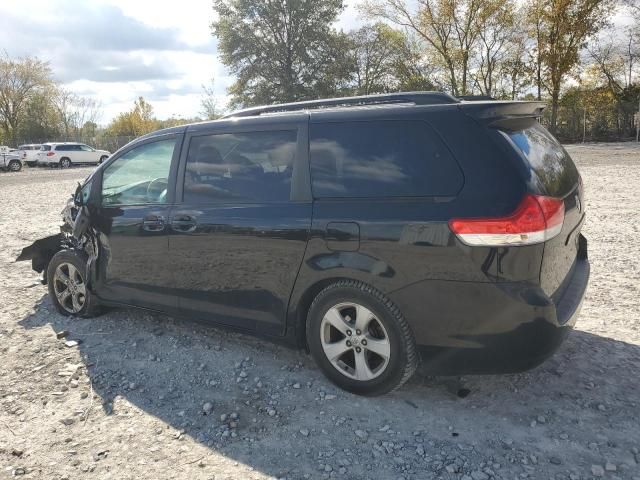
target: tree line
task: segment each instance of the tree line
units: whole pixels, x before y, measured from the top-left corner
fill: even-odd
[[[215,19],[211,24],[212,34],[217,37],[219,59],[236,79],[229,89],[229,109],[258,105],[331,97],[419,90],[441,90],[456,96],[481,95],[501,99],[536,99],[549,103],[543,120],[558,137],[566,141],[624,139],[633,136],[640,95],[638,60],[640,53],[640,2],[634,0],[361,0],[358,6],[363,26],[347,32],[334,27],[345,7],[342,0],[213,0]],[[140,96],[129,111],[120,113],[107,126],[100,126],[102,104],[72,92],[55,83],[50,64],[33,57],[14,59],[5,54],[0,57],[0,144],[35,139],[66,139],[108,137],[134,137],[156,129],[200,119],[216,119],[221,113],[211,85],[203,86],[202,109],[198,118],[157,119],[150,103]],[[610,20],[617,11],[625,12],[630,21],[624,25],[613,25]]]
[[[345,7],[341,0],[213,0],[217,19],[211,24],[212,32],[219,40],[219,57],[236,79],[229,90],[232,108],[335,96],[356,95],[412,90],[441,90],[457,96],[480,95],[501,99],[536,99],[548,102],[545,121],[553,132],[565,140],[577,140],[583,135],[591,139],[624,138],[632,135],[640,92],[637,59],[640,54],[640,8],[637,0],[443,0],[361,0],[359,10],[365,26],[349,32],[339,31],[333,26]],[[622,27],[609,21],[617,10],[625,10],[633,24]]]

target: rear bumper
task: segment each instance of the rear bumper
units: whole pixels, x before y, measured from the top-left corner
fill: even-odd
[[[575,325],[585,293],[590,273],[585,241],[584,255],[579,255],[559,295],[548,297],[540,287],[527,282],[510,283],[426,282],[411,286],[393,294],[392,298],[399,306],[413,329],[426,373],[441,375],[504,373],[520,372],[537,366],[554,353]]]

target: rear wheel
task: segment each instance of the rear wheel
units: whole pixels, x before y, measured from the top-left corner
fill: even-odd
[[[47,283],[50,296],[58,311],[65,316],[78,316],[89,317],[97,315],[98,311],[97,301],[88,288],[86,276],[86,265],[88,258],[85,252],[73,250],[62,250],[52,257],[47,270]]]
[[[380,395],[398,388],[409,379],[416,369],[418,362],[414,339],[411,330],[397,307],[380,292],[361,282],[345,280],[328,286],[314,300],[309,310],[307,326],[307,342],[314,358],[327,377],[343,389],[360,395]]]
[[[72,164],[70,159],[65,157],[60,160],[59,164],[61,168],[70,168]]]
[[[22,165],[20,161],[16,160],[12,160],[11,162],[10,160],[8,167],[10,171],[17,172],[21,170],[22,169]]]

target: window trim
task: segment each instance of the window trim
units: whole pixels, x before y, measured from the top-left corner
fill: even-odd
[[[327,196],[317,196],[313,191],[313,182],[310,176],[310,188],[314,201],[353,201],[362,200],[371,201],[382,200],[387,201],[401,199],[405,199],[409,200],[414,199],[432,199],[438,201],[450,201],[458,196],[464,187],[466,180],[464,171],[450,147],[437,129],[428,121],[422,118],[408,117],[401,117],[399,118],[377,118],[355,119],[335,119],[310,122],[308,133],[309,153],[308,161],[310,173],[311,171],[311,131],[314,125],[353,124],[377,123],[386,122],[411,122],[424,124],[429,131],[436,137],[437,137],[453,161],[460,174],[461,181],[459,187],[456,192],[446,195],[439,194],[421,195],[350,196],[341,196],[337,195]]]
[[[187,158],[190,145],[193,138],[197,137],[230,134],[246,134],[262,132],[295,131],[297,135],[296,154],[294,159],[289,200],[281,201],[262,201],[235,199],[212,199],[206,202],[198,202],[198,206],[246,205],[308,203],[312,201],[310,179],[310,172],[308,158],[309,143],[308,136],[308,115],[305,121],[286,121],[274,122],[272,118],[265,118],[260,120],[269,120],[269,123],[239,125],[235,122],[228,121],[212,123],[209,128],[202,128],[201,124],[197,130],[187,132],[183,141],[183,146],[180,158],[175,193],[176,204],[187,204],[184,200],[184,186]]]
[[[170,133],[151,137],[132,142],[121,149],[100,166],[99,184],[96,189],[97,200],[100,207],[104,209],[113,208],[121,208],[147,206],[169,206],[175,204],[175,189],[178,163],[183,145],[184,138],[184,134],[180,133]],[[102,192],[104,171],[113,163],[134,149],[148,144],[174,139],[176,143],[170,165],[167,189],[167,201],[164,203],[152,203],[120,204],[114,204],[102,205]]]

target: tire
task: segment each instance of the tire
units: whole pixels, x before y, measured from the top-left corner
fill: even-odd
[[[8,170],[13,172],[17,172],[21,170],[22,169],[22,165],[20,161],[16,160],[13,160],[9,162],[8,166]]]
[[[419,363],[413,333],[398,308],[380,292],[362,282],[350,280],[343,280],[330,285],[320,292],[312,303],[307,316],[307,342],[312,355],[324,374],[340,388],[359,395],[372,396],[385,394],[402,386],[414,373]]]
[[[62,159],[61,157],[59,164],[60,168],[71,168],[72,164],[71,160],[69,158],[65,157],[63,157]]]
[[[97,300],[87,287],[86,276],[86,264],[89,258],[85,252],[78,250],[62,250],[54,255],[47,268],[47,282],[49,294],[53,303],[61,314],[67,316],[93,317],[99,313],[99,306]],[[71,280],[72,284],[67,283]]]
[[[102,156],[101,156],[98,162],[98,165],[102,164],[107,158],[108,160],[108,156],[104,155]]]

